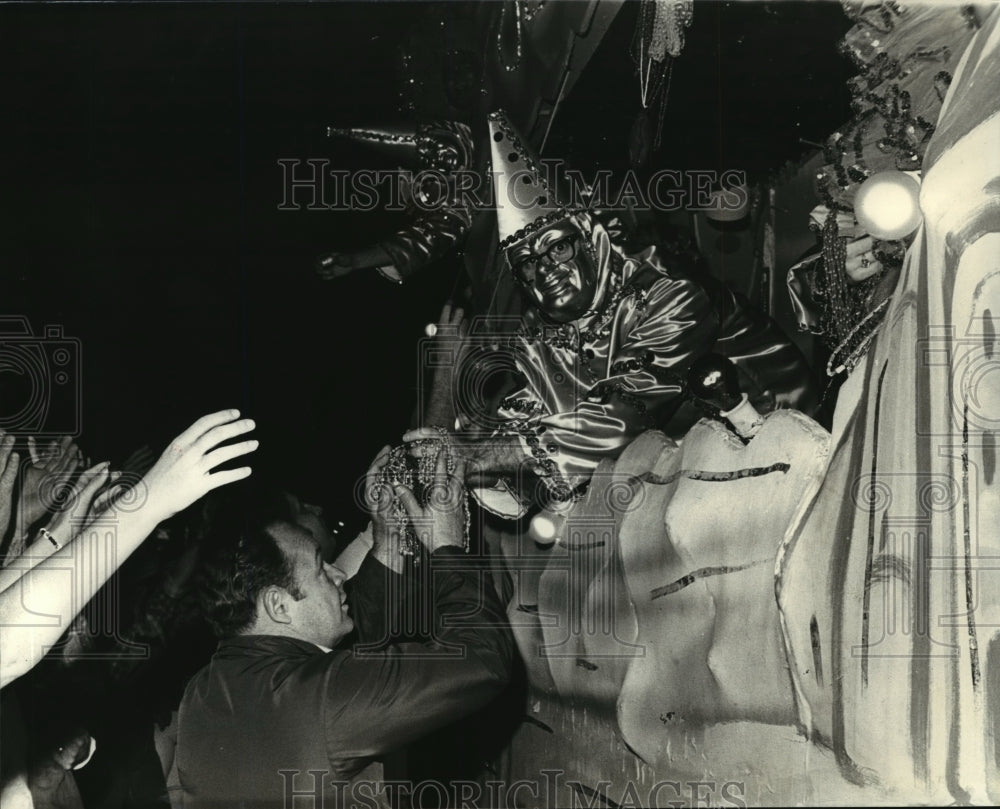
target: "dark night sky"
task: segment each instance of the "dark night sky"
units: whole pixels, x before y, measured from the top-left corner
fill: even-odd
[[[330,158],[347,166],[359,156],[337,151],[324,137],[325,124],[384,122],[396,115],[399,85],[395,42],[425,8],[415,3],[10,5],[0,6],[0,73],[4,78],[4,164],[3,314],[28,315],[36,331],[55,323],[82,342],[83,447],[97,457],[119,457],[147,439],[159,445],[201,413],[235,404],[258,419],[263,444],[299,490],[345,519],[361,519],[344,503],[348,489],[380,446],[399,438],[414,404],[417,339],[452,287],[457,264],[444,262],[404,289],[373,276],[325,284],[313,278],[311,259],[336,245],[361,245],[386,225],[376,214],[280,211],[280,158]],[[744,168],[761,175],[806,152],[798,138],[820,141],[847,117],[845,82],[851,68],[835,53],[835,41],[849,26],[836,3],[697,3],[687,49],[675,68],[659,166]],[[548,154],[563,153],[582,167],[625,165],[628,129],[638,109],[638,85],[626,52],[637,7],[628,4],[556,121]]]

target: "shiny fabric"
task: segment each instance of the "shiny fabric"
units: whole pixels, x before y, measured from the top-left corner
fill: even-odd
[[[443,257],[465,236],[472,221],[471,210],[455,201],[444,207],[422,214],[391,236],[383,240],[380,245],[392,259],[392,264],[377,268],[381,274],[390,280],[402,283],[424,266]]]
[[[297,806],[296,801],[284,799],[291,789],[304,794],[297,802],[304,806],[321,806],[312,793],[325,783],[327,805],[346,805],[342,795],[337,803],[330,780],[346,782],[372,761],[476,709],[498,693],[509,678],[513,645],[499,602],[490,588],[480,588],[480,575],[460,549],[444,548],[435,552],[431,562],[447,566],[433,577],[436,646],[397,643],[377,652],[341,649],[326,653],[307,641],[275,636],[241,636],[222,641],[210,664],[190,681],[179,709],[176,760],[185,806]],[[360,643],[383,647],[396,620],[387,608],[387,578],[398,589],[400,578],[369,557],[359,569],[350,597]],[[461,656],[440,654],[446,643],[464,650]],[[475,624],[459,618],[475,609]],[[365,793],[372,806],[378,785]]]
[[[537,310],[528,310],[526,336],[515,346],[515,361],[526,383],[501,403],[500,416],[508,422],[503,431],[519,435],[525,454],[535,462],[536,470],[560,497],[585,482],[602,458],[616,457],[631,440],[646,428],[657,427],[679,437],[702,414],[685,401],[686,371],[696,359],[712,351],[726,355],[739,367],[744,390],[761,413],[785,406],[810,411],[814,402],[806,360],[769,317],[751,307],[748,301],[711,278],[699,283],[664,262],[654,246],[627,256],[611,240],[603,224],[587,214],[574,218],[592,243],[599,268],[598,290],[592,308],[576,322],[558,327],[547,323]]]
[[[400,284],[424,266],[443,257],[464,238],[472,222],[472,212],[469,201],[456,191],[453,173],[472,170],[475,159],[475,145],[468,127],[460,123],[444,121],[419,127],[415,137],[422,170],[437,172],[446,179],[447,187],[435,189],[424,209],[415,207],[416,215],[410,222],[391,236],[381,241],[380,245],[392,259],[392,264],[377,268],[381,275]]]

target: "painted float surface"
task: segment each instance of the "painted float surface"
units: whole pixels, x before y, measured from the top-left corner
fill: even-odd
[[[775,595],[775,571],[782,535],[819,485],[828,461],[830,435],[810,419],[792,410],[768,414],[760,431],[746,444],[718,422],[700,421],[679,445],[657,431],[645,432],[615,461],[601,462],[585,499],[575,507],[533,590],[522,586],[509,612],[533,687],[529,714],[511,748],[512,778],[537,779],[542,768],[561,774],[562,806],[572,797],[587,802],[600,796],[622,805],[669,805],[673,802],[799,802],[813,799],[833,780],[848,795],[854,788],[839,775],[832,755],[813,751],[799,732]],[[824,780],[818,787],[800,774],[808,769]]]
[[[887,790],[903,801],[996,803],[1000,798],[995,730],[1000,716],[1000,675],[995,627],[1000,626],[1000,588],[995,436],[1000,405],[1000,382],[995,319],[1000,307],[1000,133],[1000,9],[995,7],[964,53],[925,157],[920,203],[925,220],[909,252],[882,329],[838,402],[839,433],[821,490],[788,542],[779,595],[802,725],[833,749],[845,778]],[[810,664],[816,646],[830,675],[819,680]]]

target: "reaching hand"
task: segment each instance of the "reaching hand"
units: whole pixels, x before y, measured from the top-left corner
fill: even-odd
[[[883,270],[883,266],[873,253],[873,238],[868,236],[849,242],[846,246],[845,272],[852,283],[858,283],[868,278],[878,274]]]
[[[94,514],[92,507],[95,497],[102,486],[107,482],[109,475],[109,462],[102,462],[84,471],[78,478],[63,498],[64,504],[47,526],[47,530],[58,543],[60,547],[66,545],[76,532],[80,531]]]
[[[154,452],[148,445],[145,444],[132,452],[121,465],[121,472],[139,477],[149,471],[156,459]]]
[[[371,516],[373,544],[372,553],[383,564],[398,572],[402,572],[402,558],[399,552],[399,531],[393,520],[392,507],[394,496],[390,487],[379,483],[379,475],[389,459],[391,451],[390,446],[385,446],[379,452],[367,471],[365,483],[365,502]]]
[[[20,461],[19,453],[13,451],[14,443],[14,437],[6,434],[0,429],[0,541],[4,537],[9,529],[14,509],[14,498],[13,493]],[[8,559],[13,558],[8,552]]]
[[[82,453],[70,436],[64,436],[58,441],[52,440],[41,452],[33,436],[29,436],[28,443],[30,462],[25,465],[21,490],[18,515],[21,531],[27,531],[47,514],[58,499],[59,485],[70,482],[84,461]]]
[[[357,270],[362,270],[389,265],[393,263],[391,256],[378,244],[373,246],[352,250],[333,252],[320,257],[316,260],[315,265],[318,275],[324,280],[332,280],[349,274]]]
[[[394,485],[393,490],[405,508],[415,533],[422,544],[431,552],[439,548],[449,546],[462,548],[465,544],[466,516],[465,491],[464,487],[465,465],[464,460],[456,459],[454,468],[449,475],[448,468],[449,454],[446,447],[438,453],[434,481],[427,498],[427,506],[422,506],[411,489],[401,484]]]
[[[456,337],[463,341],[467,338],[469,330],[468,323],[463,307],[459,304],[455,304],[449,300],[444,305],[440,314],[436,332],[437,336],[448,336],[454,339]]]
[[[350,254],[337,252],[325,255],[317,259],[315,263],[317,274],[324,280],[333,280],[337,278],[345,276],[355,271],[358,267],[353,263]]]
[[[468,418],[456,407],[460,398],[456,396],[456,389],[470,369],[465,368],[466,358],[469,353],[468,322],[463,307],[448,301],[442,309],[438,322],[434,327],[433,333],[436,344],[451,351],[451,361],[439,365],[432,375],[432,383],[426,411],[423,415],[423,423],[427,426],[453,426],[457,419],[464,424]]]
[[[123,475],[122,471],[111,471],[108,476],[106,487],[99,491],[92,504],[89,516],[93,519],[102,514],[117,503],[117,501],[131,489],[130,484],[123,482],[119,482]]]
[[[247,477],[251,474],[251,467],[245,466],[232,470],[211,472],[217,467],[231,460],[257,450],[258,440],[248,440],[220,447],[222,443],[254,430],[255,424],[251,419],[239,419],[239,410],[226,410],[202,417],[180,435],[170,444],[140,483],[146,490],[146,507],[153,507],[157,522],[161,522],[183,510],[213,489]]]

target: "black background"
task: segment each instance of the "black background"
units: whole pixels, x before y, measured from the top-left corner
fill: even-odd
[[[235,405],[258,420],[262,447],[257,464],[276,465],[291,487],[352,526],[363,518],[350,501],[350,489],[380,445],[398,441],[416,401],[418,340],[455,284],[458,262],[444,261],[401,288],[371,274],[324,284],[311,271],[316,253],[365,244],[391,225],[376,213],[281,211],[281,158],[329,158],[335,166],[359,167],[363,158],[326,140],[325,125],[372,124],[400,118],[397,42],[427,7],[410,2],[303,4],[33,4],[0,6],[4,206],[2,314],[28,316],[36,332],[53,323],[81,344],[82,447],[95,458],[117,460],[145,441],[159,447],[200,414]],[[675,66],[657,168],[744,168],[759,180],[806,153],[849,116],[844,80],[853,72],[834,46],[850,24],[836,3],[697,3],[686,50]],[[558,117],[545,154],[565,157],[582,168],[626,166],[628,130],[638,110],[639,88],[627,51],[639,6],[628,2]]]

